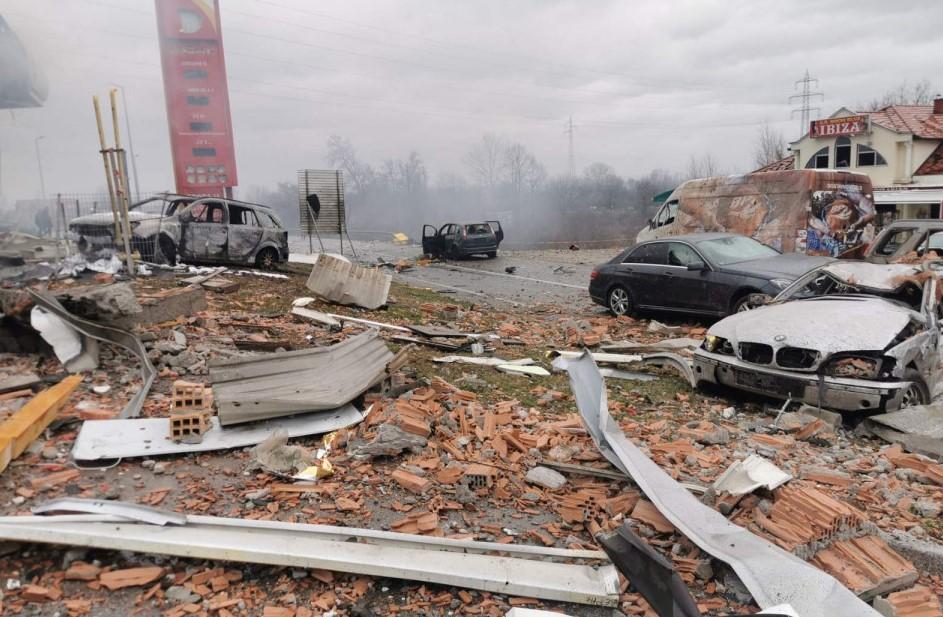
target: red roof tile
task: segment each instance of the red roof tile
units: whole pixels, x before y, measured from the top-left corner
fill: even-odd
[[[920,166],[915,172],[914,175],[934,175],[943,174],[943,143],[942,141]]]
[[[795,169],[795,155],[791,154],[779,160],[772,162],[757,169],[750,173],[790,170]]]
[[[933,105],[892,105],[877,111],[869,112],[860,112],[870,116],[871,122],[897,132],[911,133],[916,137],[934,139],[943,139],[943,114],[933,114]]]

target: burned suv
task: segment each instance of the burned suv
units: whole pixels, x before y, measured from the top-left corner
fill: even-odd
[[[177,258],[190,262],[248,264],[267,268],[288,258],[287,232],[277,215],[266,206],[233,200],[213,197],[198,198],[172,194],[162,194],[134,204],[128,209],[132,235],[132,249],[138,252],[145,261],[174,263]],[[69,230],[77,239],[81,250],[89,251],[116,246],[113,215],[109,211],[77,217],[70,222]]]
[[[938,261],[915,265],[837,261],[812,270],[787,287],[771,304],[748,312],[735,314],[714,324],[693,359],[697,382],[720,384],[742,390],[842,411],[888,411],[929,402],[941,385],[938,278],[943,272],[943,263]]]
[[[479,254],[492,258],[496,257],[499,246],[505,236],[500,221],[485,221],[480,223],[460,224],[450,223],[442,226],[438,231],[431,225],[424,225],[422,231],[422,245],[424,254],[439,258],[461,258]]]

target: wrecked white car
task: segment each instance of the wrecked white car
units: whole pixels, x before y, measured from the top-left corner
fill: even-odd
[[[287,231],[278,216],[266,206],[228,199],[209,197],[200,198],[171,194],[160,194],[154,197],[132,205],[129,209],[129,219],[132,232],[131,247],[146,261],[175,263],[177,257],[192,263],[226,263],[253,264],[262,268],[272,268],[276,263],[288,261]],[[82,252],[93,252],[103,248],[115,248],[114,214],[108,211],[77,217],[70,222],[69,229]]]
[[[943,272],[943,262],[930,262],[919,265],[883,265],[848,261],[831,263],[808,272],[788,287],[769,305],[749,312],[735,314],[714,324],[694,357],[694,370],[697,383],[712,383],[782,399],[789,399],[841,411],[891,411],[907,406],[929,403],[940,385],[940,340],[938,276]]]

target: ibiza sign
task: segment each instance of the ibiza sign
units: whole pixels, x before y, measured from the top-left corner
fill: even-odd
[[[861,115],[815,120],[811,122],[810,131],[811,138],[822,138],[854,135],[866,131],[868,127],[868,120],[867,116]]]

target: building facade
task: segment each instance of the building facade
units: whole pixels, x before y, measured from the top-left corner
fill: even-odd
[[[932,105],[893,105],[874,112],[853,112],[842,107],[828,118],[811,122],[809,133],[789,145],[792,155],[765,167],[761,170],[814,168],[854,171],[869,174],[873,184],[878,227],[898,218],[943,218],[941,207],[943,200],[943,98],[937,98]]]

